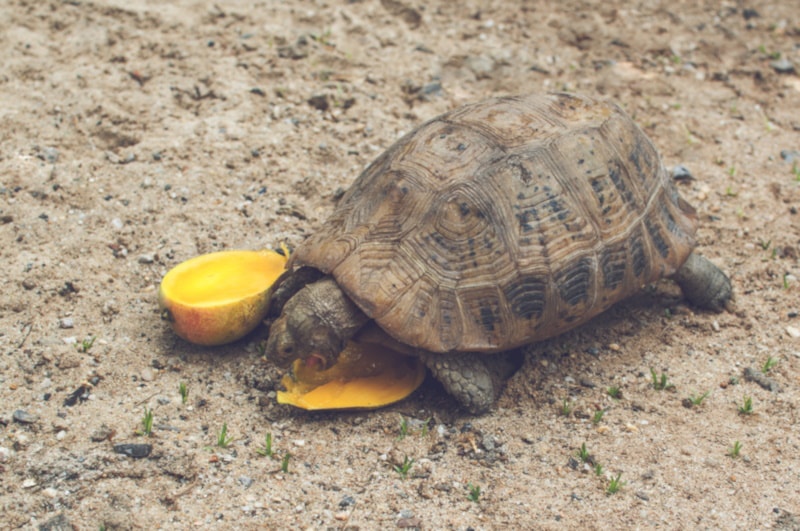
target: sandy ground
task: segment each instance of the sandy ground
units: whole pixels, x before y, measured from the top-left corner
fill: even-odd
[[[687,528],[800,529],[800,284],[800,169],[800,102],[800,12],[792,2],[620,1],[511,2],[374,0],[282,2],[10,0],[0,3],[0,272],[0,528],[77,529],[289,528],[332,529]],[[159,318],[155,292],[163,273],[185,259],[214,250],[296,244],[321,226],[339,196],[365,165],[411,127],[457,105],[493,95],[566,89],[619,101],[654,140],[668,166],[683,163],[696,178],[680,184],[681,194],[700,211],[699,250],[731,274],[738,310],[718,315],[692,311],[673,284],[662,282],[579,329],[533,348],[491,413],[477,418],[459,411],[437,383],[430,380],[405,402],[378,411],[311,414],[275,404],[279,373],[257,353],[264,330],[228,347],[205,349],[178,340]],[[115,452],[115,444],[152,444],[144,459]],[[760,373],[769,358],[776,362],[761,382],[745,378],[745,368]],[[137,435],[146,408],[153,412],[152,436]],[[653,389],[650,369],[668,377],[668,390]],[[215,443],[224,424],[233,440],[225,449]],[[267,433],[272,435],[273,457],[259,455]],[[689,407],[686,398],[706,394],[702,405]],[[591,457],[583,464],[576,454],[583,443]],[[610,495],[609,483],[618,476],[623,488]],[[189,391],[185,405],[177,391],[182,382]],[[405,479],[396,469],[413,458]],[[747,396],[753,413],[740,414]]]

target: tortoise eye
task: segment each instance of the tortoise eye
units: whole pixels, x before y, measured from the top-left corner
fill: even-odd
[[[283,352],[285,354],[291,354],[293,351],[293,347],[291,346],[286,346],[288,347],[284,347]]]

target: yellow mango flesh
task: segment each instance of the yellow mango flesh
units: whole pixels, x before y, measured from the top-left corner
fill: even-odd
[[[425,368],[418,358],[409,357],[379,346],[350,343],[340,355],[336,364],[324,370],[301,360],[295,361],[291,373],[284,376],[281,383],[287,390],[278,392],[277,401],[282,404],[288,404],[307,410],[346,409],[374,409],[402,400],[418,388],[425,376]]]
[[[159,291],[159,303],[166,318],[171,322],[173,329],[178,336],[192,343],[203,345],[219,345],[239,339],[254,329],[263,319],[267,313],[272,286],[285,269],[287,257],[274,251],[224,251],[202,255],[183,262],[169,271],[162,280]]]

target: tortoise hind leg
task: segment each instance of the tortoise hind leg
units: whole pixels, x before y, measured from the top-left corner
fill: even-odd
[[[500,393],[506,380],[520,367],[520,357],[518,352],[505,352],[500,354],[454,353],[450,354],[428,353],[420,356],[435,378],[441,382],[447,391],[466,409],[474,414],[484,413],[491,407]]]
[[[727,275],[706,258],[693,252],[672,277],[680,286],[686,298],[695,306],[719,312],[726,308],[731,300],[733,295],[731,283]]]

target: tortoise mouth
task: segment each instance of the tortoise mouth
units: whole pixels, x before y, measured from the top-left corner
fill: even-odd
[[[324,370],[328,368],[331,363],[326,358],[321,355],[317,354],[312,354],[302,359],[302,362],[305,367],[312,368],[318,370]]]

